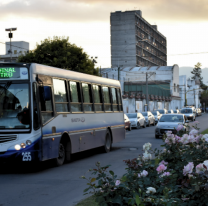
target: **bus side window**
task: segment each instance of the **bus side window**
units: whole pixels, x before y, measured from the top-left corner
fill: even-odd
[[[103,91],[104,103],[104,107],[105,111],[112,111],[111,103],[110,98],[110,91],[108,87],[102,87]]]
[[[43,125],[45,123],[53,117],[53,113],[52,100],[52,96],[51,87],[49,86],[41,86],[40,88],[39,86],[39,91],[41,106],[41,115]]]
[[[55,106],[56,112],[67,112],[69,111],[68,106],[68,101],[66,93],[66,87],[65,82],[64,80],[54,79],[53,80],[54,92],[54,96]]]
[[[37,93],[37,84],[35,83],[33,83],[33,126],[34,130],[36,130],[40,128],[40,119],[38,110],[38,106]]]
[[[117,93],[119,105],[119,110],[122,111],[123,111],[122,103],[121,96],[120,89],[117,89]]]
[[[102,102],[103,103],[102,99],[101,90],[101,86],[96,85],[92,85],[93,90],[94,104],[95,111],[100,112],[100,111],[104,111],[103,106]]]
[[[82,83],[82,87],[83,101],[83,105],[84,111],[90,112],[93,111],[93,107],[92,96],[91,86],[90,84]]]
[[[117,92],[116,88],[111,88],[112,97],[113,111],[119,111],[118,106],[118,101]]]
[[[71,107],[71,111],[74,112],[81,112],[83,111],[82,108],[81,96],[80,89],[80,84],[77,82],[70,81],[69,83],[70,93]]]

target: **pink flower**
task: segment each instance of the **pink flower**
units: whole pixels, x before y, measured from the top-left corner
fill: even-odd
[[[202,172],[206,171],[206,170],[203,166],[203,164],[200,164],[196,166],[196,173],[200,174],[198,173]]]
[[[169,176],[172,174],[169,172],[164,172],[163,175],[162,173],[160,177]]]
[[[177,128],[175,129],[178,131],[182,130],[184,128],[182,124],[179,124]]]
[[[181,142],[182,144],[186,144],[189,143],[189,135],[185,134],[181,137],[180,143]]]
[[[116,186],[120,185],[121,181],[120,183],[120,180],[116,180],[115,186],[116,184]]]
[[[194,129],[192,129],[189,134],[192,135],[197,135],[199,131]]]
[[[165,162],[163,159],[159,164],[159,165],[164,164],[162,165],[167,165],[168,163],[169,162]]]
[[[193,135],[189,135],[188,139],[190,143],[196,142],[196,140],[194,136]]]
[[[175,139],[177,143],[179,143],[181,139],[179,136],[175,135]]]
[[[160,164],[157,168],[156,171],[157,169],[158,174],[164,172],[167,168],[164,164]]]
[[[166,136],[168,137],[165,139],[165,143],[169,145],[174,144],[175,144],[176,140],[175,139],[174,134],[170,134]]]
[[[184,176],[188,174],[191,174],[193,170],[194,166],[193,162],[189,162],[188,165],[184,166],[183,172]]]
[[[145,170],[144,170],[139,174],[138,175],[139,179],[141,177],[146,177],[148,174],[149,173]]]

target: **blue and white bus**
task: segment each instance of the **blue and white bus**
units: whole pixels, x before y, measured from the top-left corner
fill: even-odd
[[[120,85],[119,81],[104,78],[52,67],[33,63],[32,64],[14,63],[0,63],[0,162],[6,162],[11,160],[23,162],[30,161],[38,162],[53,159],[55,164],[59,166],[65,162],[71,160],[71,154],[102,146],[103,152],[109,152],[113,143],[123,140],[125,136],[124,116],[123,111]]]

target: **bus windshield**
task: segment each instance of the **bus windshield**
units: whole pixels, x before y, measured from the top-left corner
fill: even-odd
[[[0,83],[0,119],[1,123],[0,126],[0,130],[3,129],[26,129],[30,128],[30,124],[29,105],[29,85],[25,83],[24,84],[12,83],[12,81],[8,81],[7,83]]]

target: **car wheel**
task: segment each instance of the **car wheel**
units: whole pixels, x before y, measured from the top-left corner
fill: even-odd
[[[155,135],[155,138],[158,139],[159,139],[159,135]]]
[[[150,121],[148,121],[147,126],[150,127]]]
[[[146,122],[144,122],[143,128],[146,128]]]
[[[140,129],[140,123],[138,121],[137,125],[137,129]]]
[[[130,123],[128,130],[131,131],[132,129],[132,128]]]

